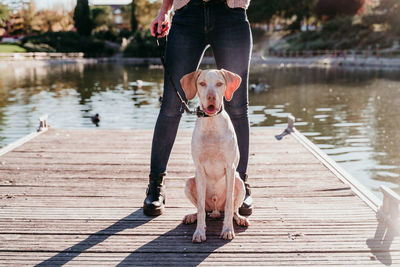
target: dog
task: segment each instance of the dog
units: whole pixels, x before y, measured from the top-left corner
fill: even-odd
[[[182,222],[186,224],[191,224],[197,220],[197,226],[192,239],[193,243],[200,243],[206,240],[206,212],[210,213],[210,218],[219,218],[224,210],[223,228],[220,237],[228,241],[235,237],[233,219],[239,226],[250,226],[249,220],[245,217],[240,216],[238,210],[244,199],[245,193],[245,186],[236,170],[239,160],[239,152],[236,136],[233,125],[227,113],[223,108],[224,98],[229,102],[232,98],[234,93],[241,83],[240,76],[224,69],[218,70],[212,70],[197,70],[184,76],[180,81],[183,89],[188,100],[193,99],[197,94],[200,100],[200,108],[208,116],[197,118],[191,145],[192,155],[196,170],[194,178],[188,179],[185,189],[185,193],[188,198],[197,208],[197,213],[186,215]]]

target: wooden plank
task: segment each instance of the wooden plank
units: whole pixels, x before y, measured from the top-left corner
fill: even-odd
[[[154,223],[150,222],[146,223],[138,220],[125,220],[121,221],[105,220],[47,220],[41,219],[31,220],[5,219],[0,221],[0,233],[9,235],[13,234],[17,235],[34,233],[36,235],[43,234],[48,235],[55,234],[78,235],[82,234],[89,235],[96,233],[115,235],[143,235],[146,233],[153,235],[163,235],[176,226],[176,221],[165,221]],[[259,220],[255,221],[251,220],[252,227],[247,228],[244,232],[240,229],[241,234],[249,238],[265,235],[275,235],[286,236],[291,239],[295,239],[302,235],[324,238],[328,236],[355,237],[364,235],[368,235],[372,232],[380,235],[384,235],[386,229],[379,229],[377,232],[377,223],[373,221],[345,222],[313,221],[298,222],[290,221],[271,220],[267,223]],[[216,235],[221,231],[221,220],[208,220],[208,233]],[[180,228],[173,233],[175,235],[186,235],[186,229]]]
[[[185,179],[193,176],[194,169],[190,154],[190,144],[191,130],[180,131],[170,159],[168,176],[166,180],[167,206],[165,214],[155,218],[144,216],[141,209],[147,180],[152,130],[51,130],[31,140],[0,157],[0,265],[33,265],[41,263],[52,265],[91,265],[106,266],[119,264],[133,266],[166,265],[263,265],[281,266],[324,265],[349,265],[372,266],[400,264],[400,240],[381,225],[370,208],[354,194],[350,186],[342,182],[313,155],[291,135],[278,143],[273,137],[282,131],[274,129],[252,130],[251,135],[251,150],[249,169],[250,180],[256,209],[250,219],[252,224],[248,229],[235,226],[237,237],[230,243],[219,238],[223,220],[207,220],[207,242],[200,245],[191,243],[191,236],[196,225],[182,225],[181,220],[185,214],[195,212],[195,208],[184,196]]]
[[[400,243],[389,240],[374,240],[372,236],[366,239],[356,235],[352,236],[330,235],[304,235],[291,238],[289,234],[281,235],[249,235],[241,234],[237,228],[235,239],[230,242],[220,239],[219,235],[222,228],[222,222],[218,231],[207,231],[207,243],[204,247],[192,243],[192,235],[196,226],[179,225],[175,227],[171,225],[173,229],[161,235],[148,233],[139,235],[113,234],[101,234],[90,235],[80,234],[76,235],[52,234],[2,234],[2,241],[0,247],[0,251],[35,251],[42,252],[67,250],[71,253],[80,252],[84,247],[86,252],[130,252],[134,251],[144,253],[154,252],[163,253],[178,253],[185,250],[195,253],[213,252],[214,253],[238,251],[245,253],[290,253],[301,252],[305,253],[316,252],[355,252],[386,251],[391,246],[399,246]]]
[[[30,263],[33,265],[49,259],[48,263],[55,265],[60,265],[66,262],[75,265],[83,265],[87,266],[88,263],[98,266],[105,266],[116,265],[122,262],[129,266],[149,266],[153,265],[162,266],[169,266],[174,265],[179,266],[188,265],[193,266],[200,263],[203,265],[213,265],[217,264],[226,265],[230,265],[259,266],[274,265],[278,262],[282,266],[300,266],[312,264],[317,266],[326,265],[337,265],[350,266],[354,265],[373,266],[379,266],[380,261],[387,263],[392,262],[400,257],[398,253],[390,255],[386,253],[379,253],[375,254],[362,252],[352,253],[294,253],[290,254],[284,253],[271,253],[267,254],[261,253],[251,253],[250,255],[245,253],[165,253],[161,254],[157,253],[148,253],[144,254],[138,253],[82,253],[78,254],[64,252],[59,254],[50,252],[32,253],[27,252],[24,258],[17,253],[9,252],[0,252],[0,264],[21,263]],[[162,261],[159,260],[162,256]]]
[[[32,140],[41,134],[47,131],[48,128],[44,128],[40,131],[36,132],[34,132],[15,141],[0,149],[0,157],[3,156],[13,150],[14,150],[28,142]]]

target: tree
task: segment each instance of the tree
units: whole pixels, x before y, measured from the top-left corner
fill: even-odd
[[[338,16],[353,16],[360,12],[365,4],[365,0],[319,0],[315,8],[315,11],[318,16],[322,18],[326,18],[328,20],[333,19]],[[396,1],[398,0],[393,0]]]
[[[301,30],[301,24],[303,21],[307,23],[309,19],[313,14],[314,10],[317,0],[282,0],[282,5],[284,6],[284,10],[281,11],[283,17],[287,19],[292,19],[293,21],[289,27],[290,30],[295,31]]]
[[[139,29],[142,28],[148,29],[149,26],[152,20],[156,17],[161,6],[161,1],[159,0],[155,1],[141,0],[134,0],[135,4],[135,16],[137,20]]]
[[[156,17],[159,10],[161,6],[161,1],[159,0],[154,1],[142,0],[133,0],[132,4],[121,7],[122,17],[123,17],[124,25],[129,25],[132,34],[139,29],[148,29],[149,26],[152,20]]]
[[[131,33],[133,34],[137,31],[138,25],[138,24],[135,13],[136,9],[136,1],[134,0],[132,0],[131,7]]]
[[[112,12],[113,12],[111,7],[107,6],[98,6],[91,9],[93,25],[93,29],[95,32],[98,31],[106,31],[110,29],[113,25]]]
[[[400,35],[400,16],[399,18],[400,10],[400,4],[398,0],[381,0],[379,5],[376,8],[376,13],[380,14],[381,21],[389,25],[391,30],[392,31],[396,34]]]
[[[276,14],[278,17],[283,9],[282,2],[281,0],[252,0],[247,12],[248,13],[249,19],[251,22],[260,23],[270,23],[271,20]]]
[[[313,11],[317,0],[252,0],[248,12],[249,18],[251,22],[270,23],[271,19],[275,17],[283,18],[292,21],[291,25],[288,27],[292,30],[300,30],[301,26],[301,22],[304,20],[307,21],[309,17],[313,16]]]
[[[6,5],[0,4],[0,27],[5,26],[5,22],[9,19],[9,14],[8,7]]]
[[[27,2],[24,6],[22,15],[24,20],[24,33],[29,35],[30,34],[32,33],[33,27],[33,22],[35,18],[36,10],[35,5],[33,1]]]
[[[70,15],[62,10],[56,10],[44,9],[35,13],[35,15],[31,23],[32,30],[39,32],[67,31],[71,29],[71,25],[72,23]]]
[[[90,11],[88,3],[88,0],[77,0],[77,3],[74,12],[73,20],[74,18],[74,24],[79,34],[89,36],[91,33],[93,26],[93,24],[90,15]]]

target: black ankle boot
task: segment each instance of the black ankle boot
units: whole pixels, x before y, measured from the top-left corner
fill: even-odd
[[[149,179],[149,183],[148,187],[146,191],[146,198],[144,201],[143,210],[145,215],[154,216],[161,215],[164,211],[165,202],[164,183],[163,179],[166,173],[162,173],[154,176],[150,174]]]
[[[247,216],[252,214],[253,206],[253,199],[252,201],[250,186],[247,181],[248,179],[248,178],[247,174],[245,174],[239,173],[240,177],[243,181],[245,185],[245,190],[246,192],[244,200],[242,204],[239,209],[239,214],[242,215]]]

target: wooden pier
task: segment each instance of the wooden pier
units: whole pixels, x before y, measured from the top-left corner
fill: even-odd
[[[116,265],[141,266],[191,266],[202,265],[237,266],[299,266],[303,265],[386,266],[400,266],[400,240],[396,229],[375,216],[380,204],[375,197],[353,181],[349,181],[339,168],[298,134],[287,135],[279,142],[273,136],[280,133],[282,129],[252,129],[249,174],[256,209],[250,217],[251,226],[247,228],[235,227],[236,238],[230,242],[219,239],[219,234],[222,228],[222,220],[207,219],[207,241],[202,244],[192,244],[191,239],[196,225],[181,225],[183,215],[196,211],[184,195],[185,179],[194,175],[194,168],[190,154],[191,130],[180,130],[171,156],[166,183],[167,203],[166,213],[158,217],[145,217],[141,208],[147,186],[152,133],[150,130],[73,130],[51,129],[28,137],[24,141],[4,149],[0,158],[0,266],[38,265],[43,266],[77,265],[112,266]]]

